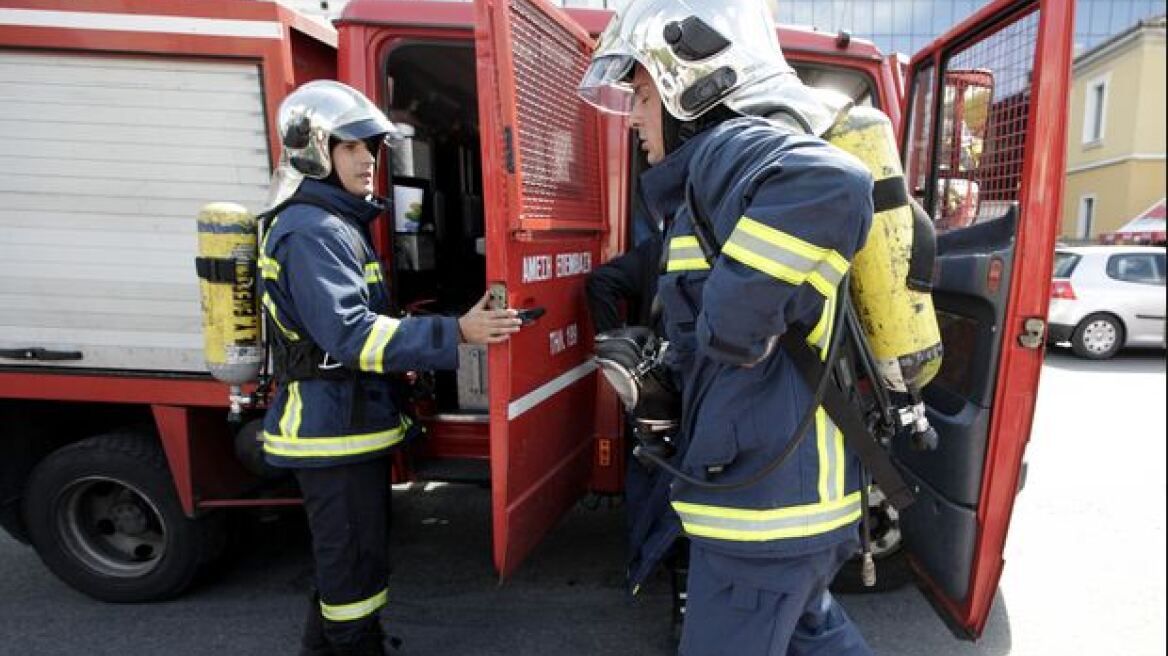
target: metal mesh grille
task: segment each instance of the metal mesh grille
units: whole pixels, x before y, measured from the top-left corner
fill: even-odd
[[[580,227],[580,222],[601,226],[603,220],[600,175],[598,120],[594,111],[576,96],[575,89],[589,62],[589,57],[575,36],[528,2],[517,0],[511,4],[514,74],[517,92],[516,104],[523,199],[521,218],[525,221],[549,221],[552,228],[563,222],[571,222],[564,227]]]
[[[963,81],[964,103],[955,102],[959,85],[946,83],[946,101],[943,113],[942,129],[947,138],[942,139],[939,159],[942,164],[941,174],[973,181],[980,204],[975,221],[997,218],[1019,200],[1026,131],[1032,93],[1032,77],[1038,31],[1039,13],[1034,11],[1027,17],[955,54],[947,64],[947,77],[955,71],[978,71]],[[977,89],[977,84],[990,81],[990,89]]]
[[[918,71],[913,81],[917,91],[908,133],[909,181],[916,196],[923,200],[932,192],[931,213],[939,233],[1002,217],[1020,199],[1026,130],[1032,94],[1032,70],[1037,42],[1039,14],[1036,10],[1011,25],[949,55],[943,71],[940,125],[934,127],[935,78],[931,65]]]

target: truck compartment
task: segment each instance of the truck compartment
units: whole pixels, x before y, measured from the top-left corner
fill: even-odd
[[[403,133],[390,149],[389,191],[394,207],[386,225],[392,250],[390,284],[398,311],[419,314],[461,315],[482,296],[486,287],[486,244],[474,44],[413,41],[392,47],[385,60],[388,115]],[[488,440],[486,347],[462,344],[459,348],[459,371],[420,372],[412,389],[429,434],[413,452],[423,457],[413,464],[417,474],[433,478],[482,481],[487,476]],[[428,456],[442,456],[447,462],[421,462]]]
[[[204,373],[199,288],[192,269],[198,208],[211,200],[233,200],[255,211],[262,208],[270,175],[262,74],[259,62],[246,60],[7,50],[0,52],[0,70],[7,92],[0,101],[0,137],[10,155],[0,183],[0,365],[143,372]]]

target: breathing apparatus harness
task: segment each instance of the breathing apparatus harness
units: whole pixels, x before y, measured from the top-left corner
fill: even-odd
[[[714,483],[691,475],[673,466],[668,459],[672,454],[650,439],[648,447],[640,445],[634,448],[634,456],[645,459],[686,483],[705,489],[724,491],[742,489],[759,483],[789,459],[807,434],[817,408],[821,403],[843,433],[849,445],[875,475],[890,503],[901,510],[912,503],[913,495],[891,462],[881,443],[889,440],[894,430],[892,405],[875,375],[875,366],[866,348],[865,339],[848,297],[848,276],[844,275],[839,290],[840,305],[833,319],[832,338],[828,346],[825,360],[821,362],[806,343],[807,330],[801,326],[792,326],[778,341],[793,360],[801,377],[814,393],[814,401],[798,423],[792,438],[782,452],[753,475],[734,483]],[[873,389],[880,415],[867,422],[837,384],[831,385],[832,371],[847,361],[842,358],[844,350],[854,351],[865,374],[874,382]],[[686,202],[694,221],[696,238],[709,265],[713,266],[722,249],[707,217],[700,212],[693,197],[692,186],[686,185]],[[661,367],[660,345],[649,340],[643,349],[644,358],[630,371],[639,387],[648,379],[659,380],[662,376],[649,373]],[[638,434],[650,437],[676,425],[667,427],[660,417],[668,413],[656,412],[655,417],[647,421],[638,421]],[[635,417],[654,401],[646,400],[668,390],[655,390],[639,394],[629,409]],[[597,357],[603,367],[613,367],[613,355],[610,349]],[[838,374],[842,378],[849,375],[841,366]],[[602,336],[598,340],[598,347],[610,339]],[[679,415],[680,401],[676,401],[675,417]],[[884,439],[880,441],[874,434],[874,427]],[[658,400],[655,410],[664,405]]]
[[[284,385],[292,381],[315,380],[348,381],[355,386],[360,378],[367,375],[350,368],[335,359],[310,338],[303,336],[297,341],[290,340],[272,321],[268,313],[263,313],[263,338],[264,356],[258,385],[253,395],[253,402],[260,400],[267,402],[273,383]],[[310,194],[302,194],[298,192],[274,207],[257,215],[261,248],[264,236],[277,216],[291,205],[309,205],[333,214],[335,210]],[[350,422],[361,422],[364,411],[364,395],[353,393],[350,411]],[[368,248],[365,244],[358,244],[359,250]]]
[[[850,298],[848,274],[844,275],[837,290],[838,307],[832,321],[832,336],[822,362],[807,343],[808,329],[794,324],[777,340],[792,360],[802,380],[813,392],[813,399],[784,449],[755,473],[737,482],[715,483],[684,472],[671,461],[677,450],[668,435],[676,431],[680,415],[680,396],[664,368],[663,357],[668,344],[656,339],[649,328],[628,328],[601,334],[596,337],[597,362],[635,419],[637,442],[632,454],[646,466],[656,466],[683,482],[706,490],[732,491],[757,485],[786,462],[805,439],[820,404],[842,432],[847,444],[861,459],[861,525],[862,581],[869,587],[875,584],[875,566],[872,555],[869,521],[868,471],[874,476],[890,505],[902,511],[915,501],[915,496],[890,460],[887,448],[902,421],[888,391],[881,384],[876,363]],[[694,235],[708,265],[712,268],[723,249],[709,220],[699,208],[688,182],[685,191],[686,204],[694,223]],[[870,382],[873,409],[865,416],[843,390],[851,386],[856,365]],[[855,365],[844,355],[850,351]]]

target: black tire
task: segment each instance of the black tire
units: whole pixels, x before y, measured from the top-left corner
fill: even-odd
[[[28,482],[24,503],[24,516],[33,546],[50,570],[69,585],[98,600],[113,602],[144,602],[170,598],[182,592],[223,546],[222,522],[193,520],[183,513],[164,455],[154,436],[131,432],[114,432],[68,445],[47,456],[34,470]]]
[[[891,591],[902,587],[911,581],[913,576],[904,547],[897,511],[888,504],[878,487],[874,487],[869,496],[869,524],[876,578],[874,586],[868,587],[863,584],[861,558],[859,553],[843,565],[831,585],[833,591],[843,593],[870,593]]]
[[[1111,358],[1123,347],[1125,339],[1125,332],[1122,322],[1113,315],[1105,313],[1095,313],[1084,318],[1074,329],[1071,339],[1072,350],[1077,356],[1088,359],[1101,360]]]

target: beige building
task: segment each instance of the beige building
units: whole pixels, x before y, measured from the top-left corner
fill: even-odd
[[[1067,175],[1061,236],[1066,241],[1096,240],[1100,234],[1115,230],[1165,197],[1166,25],[1164,16],[1142,21],[1132,28],[1077,56],[1073,65],[1068,134]]]

